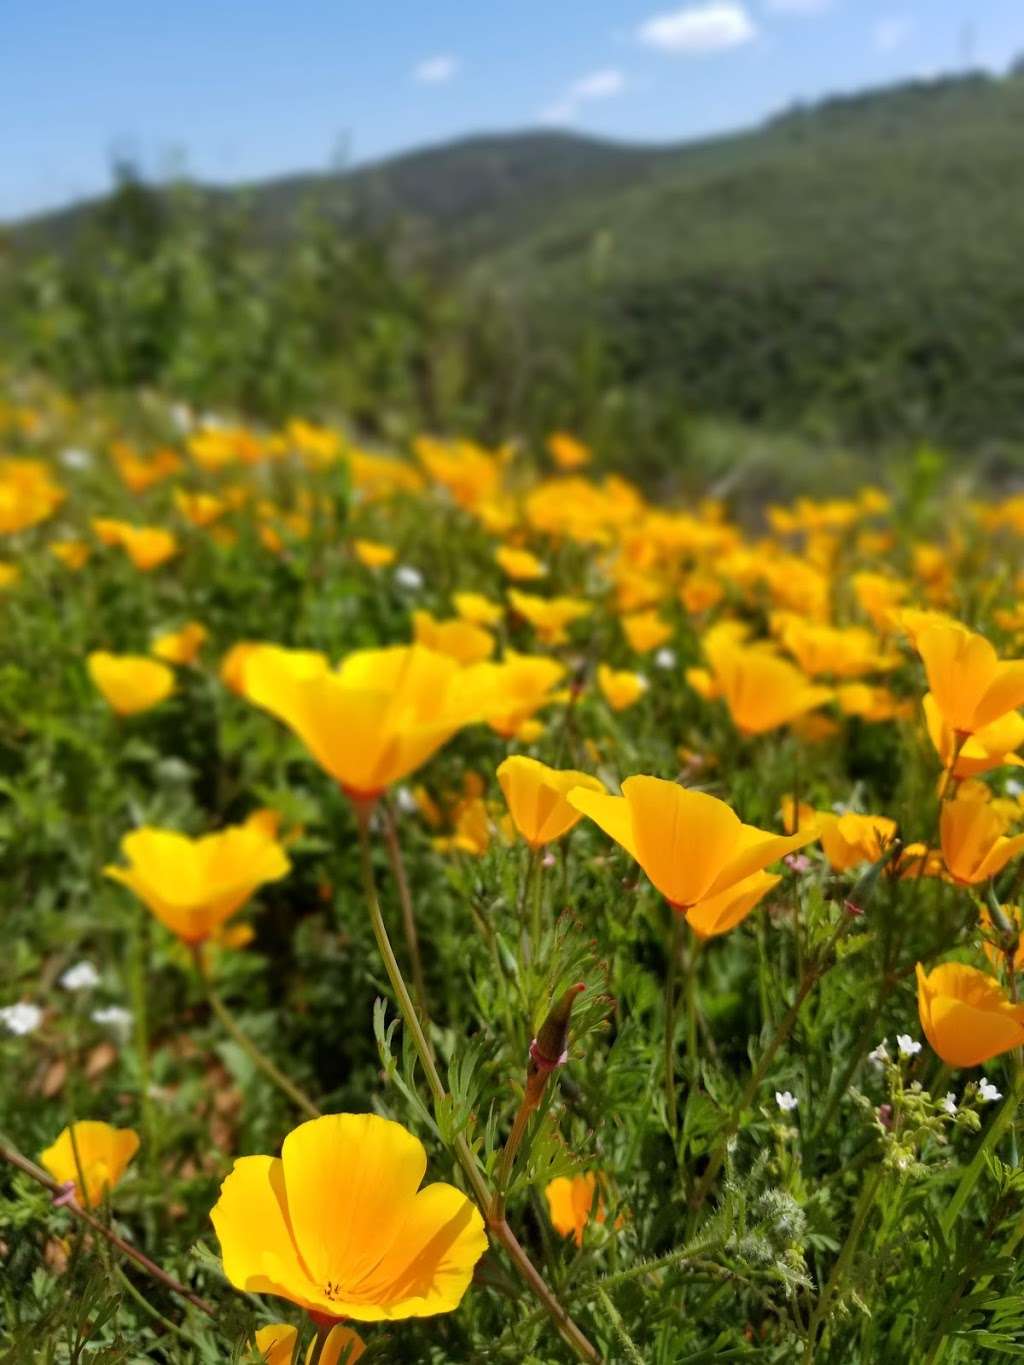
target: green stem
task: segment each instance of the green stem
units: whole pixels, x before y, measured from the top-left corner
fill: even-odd
[[[817,1144],[821,1137],[825,1133],[832,1118],[843,1098],[855,1072],[870,1049],[870,1044],[877,1040],[878,1026],[884,1004],[897,983],[888,976],[882,984],[875,1007],[867,1016],[842,1073],[830,1094],[822,1115],[815,1127],[811,1140],[812,1144]]]
[[[697,979],[698,964],[703,946],[703,940],[695,934],[691,934],[686,976],[687,1038],[687,1072],[692,1084],[696,1084],[699,1074],[698,1038]]]
[[[188,1342],[191,1347],[199,1347],[200,1343],[190,1334],[159,1311],[136,1287],[120,1267],[115,1264],[109,1268],[122,1287],[139,1307],[166,1330]]]
[[[677,1130],[677,1113],[675,1083],[676,992],[675,988],[679,955],[681,950],[683,919],[682,913],[670,907],[670,914],[672,918],[669,953],[665,980],[664,1027],[664,1080],[666,1109],[670,1131],[674,1136]]]
[[[402,915],[405,938],[412,972],[414,992],[418,1009],[422,1018],[427,1019],[427,995],[413,904],[407,875],[402,854],[393,807],[386,798],[382,801],[384,834],[390,863],[397,887]]]
[[[985,1166],[987,1157],[994,1149],[1012,1122],[1024,1095],[1024,1070],[1017,1072],[1014,1083],[1002,1106],[976,1150],[972,1161],[963,1173],[959,1185],[941,1217],[940,1224],[944,1236],[948,1238],[958,1217],[969,1198]]]
[[[132,941],[130,977],[133,1014],[132,1031],[138,1073],[140,1126],[142,1133],[142,1163],[147,1174],[153,1173],[157,1156],[157,1142],[150,1091],[149,1039],[147,1002],[147,970],[148,916],[140,913],[135,916]]]
[[[125,1241],[101,1220],[84,1208],[76,1201],[72,1200],[63,1205],[71,1215],[97,1232],[122,1254],[132,1260],[167,1289],[185,1299],[211,1318],[216,1316],[215,1308],[172,1277],[143,1253]],[[63,1188],[43,1170],[0,1138],[0,1161],[5,1161],[35,1181],[54,1195],[63,1195]]]
[[[873,1176],[864,1184],[855,1210],[853,1222],[836,1262],[815,1308],[809,1324],[803,1365],[810,1365],[814,1358],[815,1346],[818,1329],[826,1317],[829,1308],[839,1289],[856,1251],[875,1200],[886,1173],[884,1168],[880,1163]]]
[[[193,944],[192,949],[197,972],[204,995],[211,1009],[224,1029],[257,1068],[309,1118],[322,1117],[322,1112],[304,1092],[282,1072],[270,1058],[264,1054],[240,1027],[213,987],[200,944]]]
[[[492,1207],[492,1214],[499,1219],[504,1217],[508,1190],[511,1180],[515,1159],[528,1125],[529,1119],[535,1108],[525,1094],[516,1115],[513,1126],[502,1152],[496,1175],[497,1188]]]
[[[373,870],[369,827],[371,803],[360,803],[356,809],[364,890],[374,936],[404,1023],[411,1037],[434,1101],[435,1111],[440,1111],[447,1104],[448,1097],[421,1022],[391,945],[381,911]],[[491,1234],[505,1249],[520,1275],[544,1307],[562,1335],[581,1360],[598,1362],[600,1357],[533,1265],[504,1218],[492,1218],[493,1197],[479,1163],[462,1133],[453,1136],[452,1147],[471,1187],[477,1205],[488,1222]]]
[[[788,1038],[796,1022],[806,997],[828,969],[831,953],[849,930],[854,918],[845,912],[821,955],[806,968],[793,1004],[780,1023],[764,1052],[747,1085],[726,1123],[693,1196],[692,1211],[695,1216],[705,1200],[724,1160],[728,1145],[739,1129],[743,1115],[752,1102],[777,1053]]]
[[[539,962],[542,930],[543,887],[542,864],[543,852],[542,848],[532,848],[530,854],[530,860],[528,874],[528,881],[531,888],[530,900],[531,908],[531,940],[534,963]]]
[[[605,1289],[598,1287],[597,1294],[599,1299],[620,1342],[627,1359],[635,1365],[644,1365],[644,1358],[630,1336],[621,1317]]]

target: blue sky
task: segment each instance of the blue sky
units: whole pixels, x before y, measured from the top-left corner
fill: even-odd
[[[113,152],[127,152],[153,176],[181,167],[201,179],[228,183],[367,159],[470,132],[554,125],[625,139],[671,141],[751,124],[793,100],[957,69],[968,60],[998,71],[1024,49],[1024,0],[543,0],[501,6],[462,0],[232,0],[170,0],[4,0],[0,56],[0,221],[104,189]]]

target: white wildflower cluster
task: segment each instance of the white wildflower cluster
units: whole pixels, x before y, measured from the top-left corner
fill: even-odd
[[[95,966],[89,960],[83,960],[66,970],[59,979],[59,983],[64,990],[71,992],[80,992],[93,989],[99,984],[100,976]]]
[[[26,1036],[36,1031],[42,1022],[43,1012],[38,1006],[29,1002],[19,1002],[14,1004],[0,1008],[0,1024],[9,1032],[17,1036]]]

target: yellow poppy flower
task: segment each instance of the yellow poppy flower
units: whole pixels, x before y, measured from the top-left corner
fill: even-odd
[[[725,934],[742,922],[770,891],[781,881],[781,876],[760,871],[735,884],[723,892],[706,898],[687,912],[687,922],[692,931],[702,940]]]
[[[1005,822],[1001,814],[985,800],[971,799],[958,799],[943,802],[940,820],[940,840],[945,866],[952,880],[961,885],[976,885],[999,873],[1024,846],[1024,833],[1007,839],[1004,834]]]
[[[155,639],[151,647],[152,654],[165,662],[184,666],[194,663],[209,633],[200,622],[190,621],[177,631],[164,633]]]
[[[141,656],[117,655],[104,651],[96,651],[87,656],[87,666],[90,677],[109,705],[120,715],[131,715],[146,710],[167,698],[174,690],[174,675],[165,665]]]
[[[606,665],[602,664],[597,667],[597,682],[601,692],[612,709],[617,712],[623,710],[636,703],[649,687],[646,678],[641,674],[626,670],[614,670]]]
[[[415,643],[454,659],[462,665],[469,665],[489,659],[493,652],[495,643],[494,638],[487,630],[461,619],[439,620],[426,610],[416,610],[412,617]]]
[[[573,1238],[577,1247],[582,1247],[584,1230],[591,1217],[597,1185],[597,1176],[589,1172],[571,1177],[557,1177],[545,1186],[545,1195],[552,1224],[561,1236]],[[603,1211],[599,1206],[597,1221],[604,1221]]]
[[[690,913],[706,902],[740,888],[740,884],[787,854],[813,841],[819,835],[815,825],[786,837],[743,824],[727,804],[707,794],[683,788],[674,783],[649,776],[633,776],[622,783],[622,797],[578,789],[569,793],[569,803],[588,816],[637,860],[653,884],[674,908]],[[712,912],[721,914],[721,904],[712,904]]]
[[[860,717],[869,722],[878,723],[890,720],[908,718],[913,712],[913,705],[910,701],[898,698],[886,687],[856,682],[839,685],[836,689],[836,702],[844,715]]]
[[[220,679],[229,690],[239,696],[244,696],[244,670],[248,660],[256,650],[265,647],[262,642],[250,641],[240,641],[231,647],[222,659],[219,668]]]
[[[139,1135],[132,1129],[119,1129],[100,1121],[79,1121],[70,1128],[65,1127],[54,1143],[39,1155],[41,1164],[60,1184],[70,1181],[76,1186],[76,1199],[87,1207],[94,1207],[101,1203],[106,1193],[116,1187],[139,1146]]]
[[[90,555],[90,547],[85,541],[73,540],[51,542],[49,547],[52,554],[68,569],[72,572],[78,572],[83,568]]]
[[[487,1247],[483,1218],[468,1197],[450,1184],[436,1183],[419,1189],[428,1164],[423,1144],[399,1124],[370,1114],[334,1114],[302,1124],[285,1137],[280,1158],[256,1156],[237,1158],[211,1214],[228,1280],[241,1291],[279,1296],[323,1317],[376,1321],[435,1315],[456,1309],[470,1283],[475,1265]]]
[[[796,666],[757,645],[737,645],[727,638],[717,638],[705,645],[717,693],[724,699],[735,726],[745,735],[762,734],[789,723],[830,699],[833,694],[829,689],[812,684]]]
[[[946,771],[956,756],[952,776],[959,780],[975,777],[1000,766],[1024,766],[1024,761],[1014,751],[1024,745],[1024,718],[1014,709],[968,736],[962,736],[958,751],[956,737],[952,729],[945,720],[933,695],[927,692],[922,700],[928,734]]]
[[[450,657],[418,645],[358,651],[332,669],[324,655],[266,645],[253,651],[243,664],[243,692],[250,701],[273,714],[295,732],[320,764],[353,797],[370,800],[423,764],[463,726],[482,719],[493,699],[495,665],[484,664],[463,669]]]
[[[144,527],[124,526],[121,530],[118,542],[138,570],[148,572],[166,562],[178,553],[178,543],[174,535],[167,531],[156,527]]]
[[[471,592],[460,592],[453,594],[452,601],[456,614],[464,620],[479,626],[492,627],[500,623],[504,615],[504,610],[501,604],[494,602],[482,594]]]
[[[557,695],[551,691],[566,673],[565,665],[546,656],[522,655],[508,650],[501,664],[489,666],[493,669],[493,699],[487,710],[486,719],[491,728],[502,737],[509,738],[522,734],[523,728],[541,708],[557,700]],[[523,742],[531,742],[523,736]]]
[[[516,829],[531,847],[537,848],[560,838],[574,827],[582,817],[582,812],[570,805],[567,799],[569,792],[580,788],[604,793],[603,784],[595,777],[577,771],[554,769],[532,758],[517,755],[505,759],[497,768],[497,776]]]
[[[846,871],[865,862],[877,862],[896,837],[897,822],[886,817],[848,812],[840,816],[821,811],[816,817],[822,845],[831,867],[836,872]]]
[[[900,580],[876,572],[864,571],[852,575],[851,582],[854,594],[861,609],[871,620],[876,629],[882,632],[892,629],[892,613],[906,597],[909,590],[907,584]]]
[[[944,721],[958,736],[974,734],[1024,704],[1024,660],[1000,661],[994,648],[987,639],[968,630],[956,621],[931,623],[916,636],[915,645],[923,660],[934,702]]]
[[[66,497],[66,493],[53,480],[49,468],[44,462],[30,459],[2,458],[0,462],[0,534],[13,534],[37,525],[51,517]]]
[[[366,539],[355,539],[353,543],[353,552],[360,563],[366,568],[375,569],[391,565],[396,560],[396,552],[394,548],[386,544]]]
[[[18,565],[0,560],[0,589],[5,589],[13,586],[21,579],[21,570]]]
[[[679,600],[689,614],[696,615],[709,610],[718,604],[723,598],[725,589],[719,580],[708,575],[695,572],[689,575],[679,589]]]
[[[583,467],[590,463],[592,457],[590,447],[567,432],[555,431],[547,439],[547,448],[558,468],[569,471]]]
[[[919,962],[916,967],[920,1021],[929,1044],[943,1061],[953,1067],[973,1067],[1024,1044],[1024,1005],[1015,1005],[1008,998],[997,981],[980,970],[958,963],[943,963],[927,975]]]
[[[592,604],[582,599],[566,596],[547,599],[512,589],[507,595],[512,608],[532,626],[545,644],[554,645],[562,643],[568,638],[567,627],[575,621],[588,615],[592,610]]]
[[[544,577],[548,572],[547,567],[540,559],[527,550],[501,545],[495,552],[495,559],[502,571],[510,578],[516,580],[532,580]]]
[[[227,500],[206,492],[190,492],[180,489],[174,489],[175,504],[185,520],[193,526],[202,529],[212,525],[228,511]]]
[[[173,831],[144,826],[122,837],[120,848],[129,867],[107,866],[104,874],[128,886],[157,918],[188,945],[204,941],[251,898],[260,885],[283,878],[291,868],[282,846],[258,824],[246,824],[194,839]]]
[[[621,626],[631,648],[638,653],[646,653],[661,646],[672,636],[673,630],[655,611],[644,611],[620,617]]]
[[[835,628],[791,616],[780,622],[778,633],[784,647],[797,661],[804,672],[811,677],[829,675],[839,678],[855,678],[874,672],[891,670],[901,663],[899,654],[883,652],[871,631],[859,627]]]
[[[120,544],[122,535],[126,529],[131,530],[130,524],[113,518],[95,517],[90,520],[90,526],[95,536],[104,546],[113,547]]]
[[[271,1324],[258,1330],[255,1336],[256,1348],[261,1354],[265,1365],[297,1365],[295,1354],[298,1338],[297,1328],[289,1324]],[[365,1352],[365,1344],[357,1333],[342,1325],[336,1325],[331,1329],[320,1355],[319,1365],[354,1365]],[[316,1343],[311,1341],[306,1354],[306,1365],[310,1365]]]

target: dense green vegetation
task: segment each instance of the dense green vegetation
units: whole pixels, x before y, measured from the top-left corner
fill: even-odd
[[[789,111],[751,133],[679,147],[625,147],[554,132],[470,139],[346,174],[299,176],[231,194],[185,186],[157,192],[123,175],[109,199],[12,228],[0,268],[4,348],[51,370],[68,386],[160,384],[202,403],[232,404],[278,416],[292,410],[342,409],[358,424],[396,436],[418,426],[455,426],[488,439],[569,425],[646,469],[664,462],[657,451],[694,449],[694,418],[713,417],[872,448],[927,439],[981,456],[999,474],[1024,440],[1024,283],[1016,266],[1024,225],[1020,148],[1024,78],[973,75],[876,91]]]

